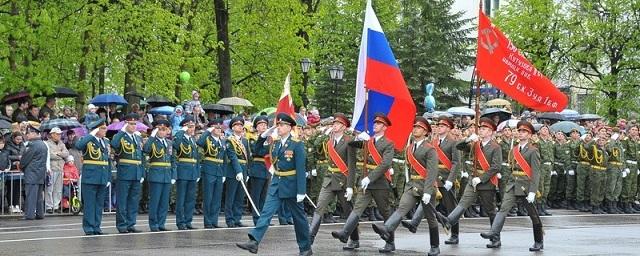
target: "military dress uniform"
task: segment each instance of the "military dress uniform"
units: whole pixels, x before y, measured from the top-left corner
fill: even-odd
[[[502,160],[502,151],[500,146],[493,139],[486,142],[478,141],[474,142],[465,140],[459,143],[456,148],[470,153],[470,157],[472,161],[476,161],[476,169],[471,171],[468,183],[464,191],[464,193],[459,203],[449,215],[438,219],[446,221],[445,228],[458,223],[459,218],[463,215],[464,211],[479,199],[481,205],[488,215],[490,223],[493,223],[496,207],[495,198],[498,181],[496,174],[500,172]],[[487,118],[482,118],[478,121],[481,127],[486,127],[495,131],[496,127],[495,123],[491,120]],[[472,181],[477,178],[481,181],[474,187]],[[499,241],[492,240],[494,243]]]
[[[258,145],[258,138],[252,137],[248,138],[249,146],[253,155],[248,174],[250,178],[249,188],[249,193],[258,210],[261,211],[264,205],[266,197],[266,192],[268,188],[268,182],[270,175],[265,161],[268,157],[268,153],[269,138],[261,143],[266,145]],[[266,116],[257,116],[254,121],[254,130],[259,123],[263,123],[268,124],[268,120]],[[254,225],[256,224],[259,217],[255,211],[252,211]]]
[[[200,157],[196,143],[194,138],[188,135],[183,129],[175,133],[173,144],[174,162],[172,166],[175,170],[177,179],[176,184],[176,225],[179,230],[195,229],[192,225],[193,216],[195,208],[197,181],[200,179],[200,170],[198,163]],[[193,124],[193,121],[189,116],[180,123],[183,128]]]
[[[541,158],[541,168],[539,187],[539,191],[541,196],[536,202],[543,205],[547,203],[550,191],[551,179],[551,173],[554,169],[554,141],[551,139],[541,138],[537,143],[539,150]],[[559,205],[554,204],[553,207],[555,208],[559,208]]]
[[[599,146],[597,142],[592,144],[591,148],[592,156],[591,163],[590,184],[591,188],[590,201],[592,209],[592,214],[603,214],[605,213],[602,208],[602,203],[604,199],[605,195],[606,172],[610,156],[606,150],[606,147]]]
[[[576,151],[579,158],[576,170],[576,200],[581,203],[579,205],[579,210],[582,212],[586,212],[591,210],[589,199],[590,198],[591,188],[590,183],[591,163],[592,153],[591,146],[593,142],[589,142],[589,143],[582,141],[578,146]]]
[[[327,141],[322,142],[327,150],[327,154],[326,158],[329,159],[329,163],[328,171],[324,178],[317,202],[317,207],[314,211],[310,226],[310,236],[311,244],[313,244],[321,222],[323,215],[327,213],[329,204],[335,199],[342,205],[348,205],[347,201],[344,195],[347,183],[347,177],[350,171],[355,170],[356,154],[355,149],[347,145],[353,141],[353,137],[342,133],[341,137],[330,136]],[[350,127],[350,123],[344,114],[338,113],[334,115],[334,122],[340,122],[346,127]],[[357,232],[353,232],[350,239],[358,241],[359,239]],[[342,208],[345,210],[351,210]]]
[[[622,187],[622,172],[624,172],[625,166],[625,153],[622,145],[620,141],[611,139],[606,148],[607,152],[610,157],[606,173],[606,178],[605,197],[607,201],[607,213],[611,214],[622,213],[618,210],[617,206]]]
[[[574,203],[567,198],[565,198],[567,179],[567,174],[570,167],[571,151],[571,145],[569,141],[562,142],[558,141],[554,144],[554,171],[558,174],[552,176],[548,200],[557,206],[562,206],[564,201],[568,207]],[[550,215],[541,203],[538,207],[538,211],[540,215]]]
[[[159,138],[155,136],[150,136],[143,148],[148,157],[148,167],[146,175],[146,179],[149,184],[149,211],[148,215],[149,221],[149,227],[152,232],[161,231],[169,231],[165,226],[169,206],[171,185],[175,183],[177,178],[176,170],[172,168],[173,154],[172,142],[166,138]],[[160,120],[153,123],[153,127],[160,128],[169,129],[172,125],[166,120]]]
[[[111,142],[117,161],[117,175],[116,194],[117,198],[116,227],[120,233],[139,232],[135,227],[141,193],[141,184],[144,180],[144,169],[145,161],[142,148],[142,138],[138,135],[121,130],[113,138]],[[128,114],[125,118],[125,122],[130,121],[134,121],[138,119],[137,114]]]
[[[302,142],[294,138],[290,134],[282,138],[273,141],[270,152],[273,162],[274,172],[264,206],[259,218],[257,224],[248,234],[250,239],[247,243],[235,244],[239,247],[252,253],[257,253],[259,244],[262,240],[270,224],[273,215],[280,209],[283,203],[292,213],[296,238],[301,256],[312,255],[311,246],[309,239],[309,228],[302,202],[304,199],[306,192],[305,150]],[[277,117],[278,123],[291,126],[295,126],[295,121],[289,115],[280,113]],[[262,145],[266,138],[262,138],[258,141],[258,145]]]
[[[438,225],[435,215],[436,190],[438,177],[438,154],[434,146],[428,142],[426,138],[423,138],[419,141],[413,140],[405,149],[405,158],[409,163],[410,168],[409,175],[410,178],[406,188],[400,199],[400,202],[395,212],[382,224],[372,224],[374,231],[380,235],[382,239],[389,243],[394,244],[392,233],[393,233],[400,223],[401,219],[412,209],[418,204],[422,205],[424,198],[428,196],[429,199],[427,209],[424,214],[427,218],[429,227],[430,247],[429,256],[439,255],[439,240]],[[426,119],[422,117],[417,117],[413,126],[421,127],[431,134],[431,127]]]
[[[455,189],[453,186],[460,172],[461,167],[460,160],[460,151],[456,147],[459,142],[453,138],[449,133],[441,139],[438,135],[434,137],[431,144],[437,154],[438,160],[437,168],[438,172],[436,179],[438,190],[442,196],[441,203],[444,207],[447,214],[451,213],[456,207],[457,203],[455,196]],[[424,210],[422,205],[419,205],[410,222],[406,221],[402,222],[403,226],[407,227],[412,233],[416,233],[417,228],[424,216]],[[458,244],[459,226],[457,223],[451,226],[451,237],[444,242],[447,244]],[[454,125],[451,119],[445,117],[439,119],[438,124],[447,126],[453,129]],[[445,185],[448,181],[451,186],[447,191]]]
[[[513,162],[511,176],[507,186],[505,196],[502,207],[496,215],[489,232],[480,233],[483,238],[499,242],[494,242],[492,248],[501,247],[500,234],[509,211],[515,205],[517,201],[523,201],[533,225],[534,241],[534,245],[528,250],[533,251],[539,251],[543,249],[543,236],[542,223],[533,204],[539,187],[541,167],[539,150],[530,142],[514,146],[509,156],[511,164]],[[533,125],[526,121],[520,121],[517,125],[519,131],[524,129],[532,135],[535,131]]]
[[[203,202],[204,228],[219,228],[218,223],[218,217],[221,209],[225,161],[226,156],[225,143],[220,137],[215,137],[210,130],[206,130],[195,143],[201,148],[203,153],[201,161],[201,172],[203,196]],[[222,129],[222,120],[217,119],[209,122],[208,126],[212,129]]]
[[[636,194],[638,191],[638,161],[640,161],[640,138],[633,138],[629,137],[624,140],[623,143],[625,149],[625,153],[627,157],[625,162],[626,166],[627,176],[623,180],[621,195],[620,200],[624,205],[624,213],[638,213],[639,211],[633,207],[634,205],[634,200],[636,200]]]
[[[245,194],[241,182],[245,182],[245,180],[241,181],[236,180],[237,173],[242,173],[243,180],[248,174],[248,167],[251,161],[251,153],[248,141],[244,136],[232,135],[226,139],[226,155],[228,159],[228,164],[225,173],[226,180],[225,199],[225,210],[224,210],[227,227],[241,227],[245,226],[241,222],[244,206],[244,200]],[[230,122],[230,127],[237,125],[244,125],[244,119],[241,117],[235,117]]]
[[[581,204],[576,197],[576,190],[577,186],[576,181],[576,171],[578,164],[579,157],[578,154],[578,148],[581,141],[575,140],[571,140],[569,143],[570,147],[570,151],[569,155],[570,157],[570,161],[569,166],[565,169],[567,170],[566,181],[566,186],[565,197],[569,203],[568,208],[566,209],[572,210],[579,209]]]
[[[83,229],[86,235],[99,235],[103,234],[100,226],[102,218],[103,206],[107,191],[111,183],[111,168],[109,158],[109,143],[103,138],[99,138],[93,135],[89,134],[77,141],[75,145],[77,149],[83,152],[83,161],[81,182],[83,211]],[[105,120],[106,119],[102,118],[86,126],[90,131],[99,128],[106,129]]]
[[[383,135],[379,135],[366,141],[354,141],[348,144],[355,148],[362,148],[366,147],[369,151],[366,168],[367,172],[362,175],[359,184],[363,184],[363,180],[370,182],[357,198],[354,208],[348,217],[341,231],[336,231],[332,232],[332,236],[346,244],[352,232],[358,232],[357,227],[360,216],[373,200],[374,200],[384,219],[387,220],[390,215],[389,203],[390,183],[391,178],[387,175],[392,163],[395,150],[393,142]],[[392,124],[384,114],[378,113],[375,116],[374,122],[382,123],[388,127]],[[347,180],[347,188],[354,188],[356,180],[356,170],[350,171]],[[384,248],[378,251],[385,252],[390,252],[395,250],[395,245],[387,242]],[[352,241],[352,245],[348,245],[344,249],[353,249],[359,247],[359,241]],[[373,154],[380,158],[374,160]],[[393,238],[393,231],[390,236]]]

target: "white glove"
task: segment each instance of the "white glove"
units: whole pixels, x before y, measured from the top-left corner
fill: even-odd
[[[575,171],[573,170],[569,170],[568,173],[568,175],[573,176],[575,175]]]
[[[452,182],[447,180],[446,182],[445,180],[444,187],[448,192],[451,188],[452,188],[453,184]],[[426,196],[426,193],[425,194]]]
[[[188,127],[186,126],[184,126],[179,129],[186,132],[188,129]]]
[[[196,183],[200,181],[200,178],[197,178]]]
[[[615,133],[611,135],[611,140],[617,140],[619,138],[620,134],[619,133]]]
[[[367,141],[371,138],[370,137],[366,132],[363,132],[357,135],[355,140],[358,141]]]
[[[275,171],[275,169],[272,165],[269,169],[269,173],[272,175],[274,175]]]
[[[479,138],[477,134],[473,133],[475,134],[472,134],[465,139],[465,142],[474,142],[478,141]]]
[[[626,178],[628,174],[626,171],[622,171],[622,178]]]
[[[496,175],[498,179],[502,179],[502,177],[501,173],[497,173]]]
[[[172,185],[176,183],[176,180],[175,179],[171,179],[171,183]]]
[[[481,179],[478,177],[474,177],[472,180],[472,185],[474,188],[479,184],[481,183]]]
[[[312,169],[311,174],[312,176],[316,177],[317,175],[317,169]]]
[[[637,175],[638,173],[640,176],[640,169],[638,169],[637,171]]]
[[[126,121],[123,126],[120,130],[121,131],[126,132],[126,128],[128,127],[128,123]]]
[[[266,138],[272,135],[275,130],[277,126],[274,126],[266,130],[260,135],[262,138]]]
[[[141,185],[144,181],[145,180],[143,176],[140,180]]]
[[[247,176],[245,180],[245,183],[249,181],[250,176]]]
[[[222,182],[223,184],[226,180],[226,177],[222,177]]]
[[[99,128],[96,128],[94,129],[89,133],[93,136],[97,136],[96,135],[99,130]]]
[[[333,127],[330,127],[324,131],[324,134],[327,135],[331,134],[332,130],[333,132]]]
[[[365,190],[368,186],[370,182],[370,179],[367,177],[366,177],[362,179],[360,183],[362,189]]]
[[[151,137],[155,137],[158,131],[158,128],[154,128],[151,133],[150,135]]]
[[[551,171],[551,176],[556,176],[557,174],[557,172],[555,171]]]
[[[461,177],[464,178],[468,178],[469,176],[468,172],[464,171],[461,173]]]
[[[536,193],[532,192],[529,192],[526,198],[526,199],[529,203],[533,203],[535,200]]]
[[[346,188],[346,192],[344,196],[345,197],[347,201],[351,201],[353,194],[353,189],[351,188]]]
[[[394,170],[395,169],[391,168],[388,170],[391,176],[392,175],[394,174]]]
[[[136,130],[133,134],[139,136],[141,136],[141,133],[140,132]]]
[[[422,202],[425,204],[429,204],[431,197],[431,195],[427,193],[424,193],[422,198]]]
[[[239,181],[243,181],[243,175],[241,172],[236,175],[236,180]]]
[[[305,172],[305,178],[309,178],[309,172]]]
[[[298,194],[297,193],[296,198],[297,203],[299,203],[303,201],[304,201],[305,197],[305,195],[304,194],[300,195],[302,194]]]
[[[106,187],[110,187],[111,186],[111,182],[107,182]]]
[[[210,127],[206,129],[209,133],[213,133],[212,132],[214,128],[215,127]]]
[[[628,168],[626,168],[622,171],[625,172],[628,174],[630,173],[630,169]]]

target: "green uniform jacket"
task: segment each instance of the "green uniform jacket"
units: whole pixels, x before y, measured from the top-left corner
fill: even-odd
[[[623,139],[622,143],[624,147],[625,151],[626,160],[631,161],[635,161],[637,162],[640,158],[640,141],[633,140],[632,138],[628,138],[624,140]],[[629,164],[628,161],[627,164]]]
[[[345,189],[347,184],[347,178],[337,167],[337,166],[331,159],[327,152],[325,157],[328,161],[329,169],[323,180],[322,187],[331,191],[340,191]],[[346,135],[343,135],[335,146],[336,151],[342,160],[347,166],[349,173],[357,171],[355,163],[356,163],[356,151],[353,147],[349,147],[348,144],[353,141],[353,137]],[[319,141],[318,147],[322,147],[322,144],[326,144],[327,140]],[[332,142],[333,144],[333,138],[327,137]]]
[[[367,189],[390,189],[390,185],[384,175],[391,167],[394,155],[394,146],[393,142],[388,140],[385,136],[383,136],[375,142],[375,147],[381,156],[382,158],[381,163],[374,168],[368,170],[368,175],[370,182]],[[347,187],[353,187],[355,183],[356,171],[362,171],[362,167],[356,166],[354,170],[349,169],[349,175],[347,179]],[[354,141],[348,144],[353,147],[362,149],[367,145],[368,141]],[[369,153],[367,165],[376,165]],[[370,138],[374,140],[374,137]],[[362,176],[363,179],[366,176]]]
[[[506,191],[510,191],[511,189],[515,189],[513,193],[517,196],[527,196],[530,191],[536,193],[538,190],[539,182],[540,178],[541,168],[540,156],[538,148],[530,144],[532,143],[527,143],[524,148],[520,151],[523,157],[531,168],[532,173],[532,177],[530,178],[527,176],[516,175],[512,173],[510,180],[506,188]],[[515,161],[512,150],[509,155],[509,159],[513,164],[512,168],[513,172],[523,172],[523,171],[519,164]]]
[[[494,140],[490,140],[486,145],[481,148],[490,166],[488,171],[481,174],[479,174],[477,170],[471,170],[469,180],[473,179],[473,177],[478,177],[481,179],[481,183],[476,186],[476,190],[495,190],[496,186],[491,183],[490,179],[500,171],[503,160],[501,147]],[[468,142],[462,141],[455,147],[458,149],[469,153],[469,157],[472,162],[474,158],[473,142]],[[479,162],[476,167],[481,170]],[[480,140],[478,143],[482,143]]]
[[[439,162],[437,153],[433,145],[429,144],[425,139],[416,150],[412,153],[416,159],[422,166],[426,168],[427,174],[425,179],[416,179],[410,178],[406,190],[411,190],[414,192],[414,196],[422,196],[423,193],[428,193],[435,199],[436,190],[434,184],[438,175],[438,169],[437,167]],[[420,174],[407,162],[410,170],[409,173],[410,177]],[[406,154],[410,154],[410,151],[413,150],[413,143],[410,143],[406,150]],[[406,157],[406,158],[408,162],[408,157]]]
[[[565,170],[570,170],[571,168],[570,163],[571,165],[572,147],[572,143],[569,141],[565,141],[565,143],[561,143],[557,142],[554,146],[554,154],[555,164],[560,167],[555,169],[561,176]]]
[[[454,183],[456,179],[459,172],[460,165],[460,151],[456,149],[456,145],[460,142],[454,139],[451,135],[447,135],[444,140],[440,145],[441,149],[450,161],[452,165],[451,171],[444,168],[439,167],[443,165],[439,162],[438,169],[438,178],[437,180],[439,188],[444,186],[444,181],[449,181]],[[439,136],[435,136],[433,140],[439,140]],[[436,159],[438,159],[437,152],[436,153]]]

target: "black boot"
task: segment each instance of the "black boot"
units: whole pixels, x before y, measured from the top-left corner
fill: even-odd
[[[501,245],[500,237],[500,233],[504,225],[504,223],[506,219],[506,214],[502,212],[498,212],[495,217],[491,226],[491,231],[489,232],[483,232],[480,234],[482,238],[488,239],[492,242],[491,243],[486,245],[487,248],[499,248]]]
[[[451,226],[451,236],[448,238],[450,239],[445,240],[445,244],[458,244],[459,242],[459,224],[457,223]]]
[[[432,228],[429,228],[430,240],[430,249],[428,253],[428,256],[435,256],[440,254],[439,245],[439,235],[438,228],[436,227]]]
[[[438,222],[442,224],[445,231],[447,234],[451,229],[452,231],[452,227],[458,223],[459,219],[463,214],[465,210],[465,209],[459,205],[454,208],[454,210],[447,216],[443,216],[439,213],[437,213],[438,217],[437,218]]]
[[[332,214],[328,213],[325,213],[322,220],[322,223],[336,223],[334,219],[333,218]]]
[[[314,241],[320,226],[321,218],[319,214],[318,213],[314,213],[314,214],[311,221],[309,229],[310,244],[313,245]]]
[[[616,214],[617,212],[615,211],[615,207],[613,203],[614,202],[609,201],[606,203],[607,207],[606,213],[609,214]]]
[[[423,206],[421,203],[416,209],[410,221],[401,221],[402,226],[408,229],[411,233],[415,233],[417,232],[417,228],[419,225],[424,216],[424,211]]]
[[[376,218],[376,221],[384,221],[384,217],[381,214],[378,208],[376,207],[377,208],[373,208],[374,217]]]
[[[535,206],[540,216],[544,216],[547,215],[543,212],[542,207],[543,204],[541,203],[536,203]]]
[[[523,204],[522,203],[518,203],[517,205],[518,209],[517,212],[517,216],[528,216],[526,212],[525,213],[525,208]]]
[[[392,234],[400,223],[402,216],[396,212],[395,212],[382,224],[372,224],[373,229],[385,242],[390,243],[394,243]]]
[[[534,224],[533,228],[534,236],[534,244],[530,249],[529,247],[529,251],[539,251],[543,250],[544,246],[543,245],[543,235],[542,224]]]
[[[304,251],[299,253],[299,256],[309,256],[313,255],[313,253],[311,249]]]
[[[244,250],[246,250],[254,254],[257,254],[258,248],[258,242],[252,239],[251,240],[245,243],[236,243],[236,246]]]
[[[353,232],[358,232],[353,230],[357,229],[356,228],[358,223],[359,217],[353,211],[349,216],[346,222],[341,231],[333,231],[332,234],[333,237],[340,240],[343,244],[348,242],[349,235]]]
[[[578,209],[576,207],[576,201],[574,200],[569,200],[569,202],[567,206],[567,210],[574,210]]]
[[[343,250],[351,251],[352,250],[358,249],[360,247],[359,244],[359,240],[349,240],[347,244],[348,245],[343,246]]]
[[[396,244],[387,242],[383,248],[379,249],[379,253],[391,253],[395,251],[395,245]]]
[[[541,210],[543,214],[544,212],[544,215],[548,216],[552,216],[552,214],[551,213],[547,211],[546,206],[543,204],[541,204]]]

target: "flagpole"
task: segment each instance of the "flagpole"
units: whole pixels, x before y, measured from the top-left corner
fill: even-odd
[[[475,81],[476,85],[475,104],[475,134],[478,134],[479,127],[480,111],[480,77],[478,73],[477,64],[477,60],[476,62],[476,66],[474,66]],[[474,152],[473,167],[473,172],[474,176],[476,176],[478,160],[478,156],[475,152],[475,143],[481,143],[479,142],[475,142],[473,146],[473,149],[470,149]],[[480,1],[479,6],[479,12],[482,12],[482,1]],[[476,186],[473,186],[474,192],[476,192]]]
[[[363,132],[367,133],[368,131],[368,90],[365,86],[365,93],[364,98],[365,96],[364,111],[364,127]],[[367,177],[368,175],[367,164],[368,166],[368,151],[367,142],[363,142],[363,176]]]

